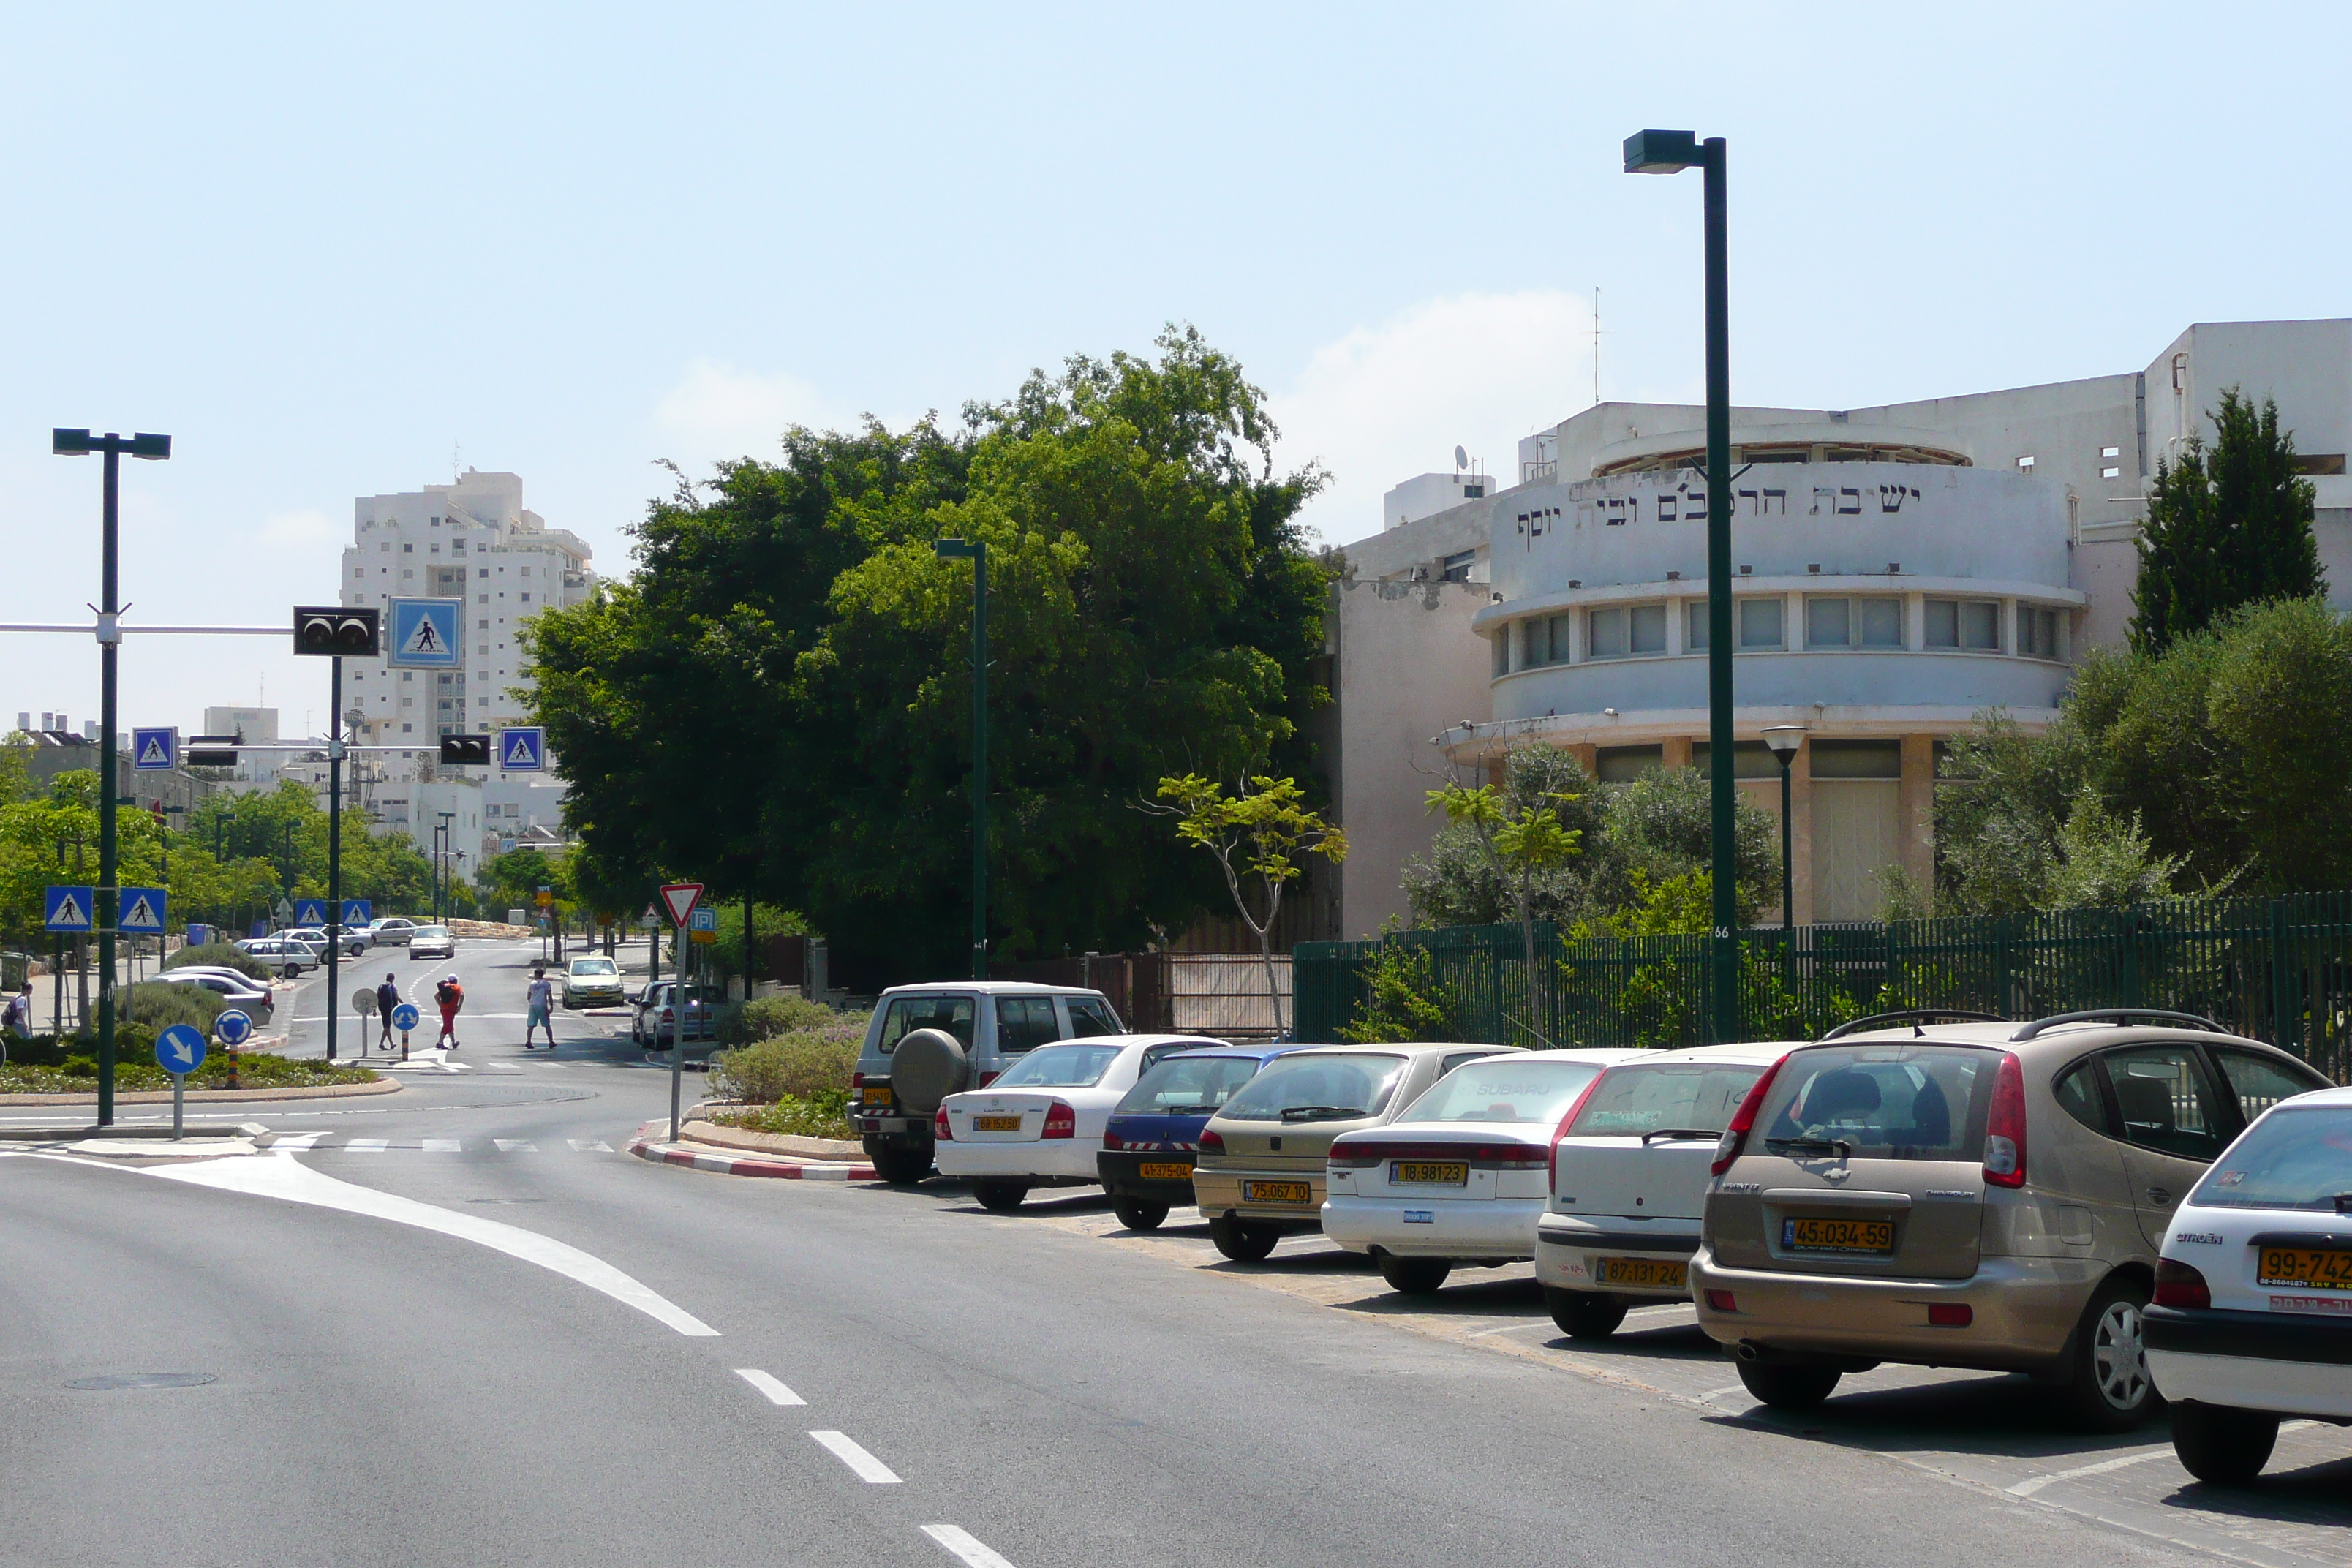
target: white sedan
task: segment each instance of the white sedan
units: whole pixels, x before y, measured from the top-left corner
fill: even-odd
[[[1565,1114],[1608,1066],[1645,1054],[1633,1049],[1578,1049],[1511,1053],[1464,1064],[1439,1080],[1391,1124],[1341,1135],[1330,1146],[1321,1229],[1342,1248],[1372,1256],[1390,1288],[1409,1294],[1433,1294],[1458,1265],[1490,1267],[1534,1258],[1537,1226],[1549,1200],[1548,1169],[1551,1142]]]
[[[2315,1090],[2279,1100],[2222,1152],[2169,1221],[2143,1328],[2148,1373],[2170,1405],[2173,1444],[2183,1468],[2208,1484],[2251,1482],[2269,1459],[2284,1417],[2305,1416],[2339,1423],[2352,1422],[2352,1088]]]
[[[1181,1036],[1117,1034],[1043,1046],[1032,1049],[985,1088],[949,1095],[934,1117],[935,1158],[941,1175],[971,1179],[978,1202],[995,1213],[1017,1209],[1032,1187],[1094,1184],[1100,1179],[1097,1160],[1110,1115],[1124,1094],[1160,1056],[1223,1043]]]

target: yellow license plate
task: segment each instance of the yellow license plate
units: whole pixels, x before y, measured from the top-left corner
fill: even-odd
[[[1595,1260],[1596,1282],[1600,1284],[1683,1290],[1687,1289],[1686,1267],[1685,1262],[1619,1258],[1605,1258]]]
[[[894,1094],[892,1089],[887,1086],[867,1085],[863,1088],[864,1103],[869,1109],[889,1107],[894,1103]]]
[[[1311,1184],[1305,1182],[1263,1181],[1246,1181],[1242,1184],[1244,1202],[1305,1205],[1312,1201]]]
[[[1469,1165],[1463,1162],[1396,1161],[1391,1163],[1390,1179],[1392,1184],[1466,1185]]]
[[[1862,1255],[1892,1253],[1894,1247],[1894,1225],[1890,1221],[1818,1218],[1788,1218],[1783,1221],[1782,1246],[1794,1250]]]
[[[1016,1131],[1020,1130],[1023,1119],[1017,1115],[976,1115],[971,1118],[971,1125],[974,1131]]]
[[[2265,1247],[2260,1252],[2257,1283],[2263,1286],[2287,1286],[2352,1291],[2352,1251],[2325,1249]]]
[[[1150,1180],[1191,1180],[1194,1167],[1188,1163],[1177,1163],[1146,1162],[1139,1163],[1139,1178]]]

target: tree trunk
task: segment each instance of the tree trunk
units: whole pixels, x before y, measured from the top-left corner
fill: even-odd
[[[1518,900],[1528,987],[1527,1002],[1528,1018],[1525,1026],[1530,1034],[1541,1040],[1542,1037],[1536,1025],[1538,978],[1530,892],[1524,879],[1519,891]]]
[[[1253,927],[1260,943],[1262,962],[1269,987],[1269,998],[1276,1022],[1276,1034],[1278,1040],[1286,1038],[1287,1032],[1274,967],[1271,958],[1271,932],[1278,915],[1281,890],[1277,888],[1270,902],[1265,923],[1261,929]]]

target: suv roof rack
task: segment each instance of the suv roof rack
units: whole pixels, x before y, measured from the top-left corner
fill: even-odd
[[[1820,1037],[1816,1043],[1825,1042],[1850,1034],[1890,1024],[1911,1023],[1916,1033],[1922,1032],[1918,1026],[1929,1022],[2004,1022],[1998,1015],[1979,1011],[1951,1008],[1922,1008],[1893,1011],[1847,1021],[1834,1026]]]
[[[2121,1007],[2071,1012],[2042,1018],[2022,1026],[2010,1037],[2013,1043],[2031,1040],[2045,1031],[2062,1025],[2107,1021],[2119,1024],[2138,1021],[2186,1026],[2218,1034],[2231,1033],[2224,1026],[2204,1016],[2166,1009]]]

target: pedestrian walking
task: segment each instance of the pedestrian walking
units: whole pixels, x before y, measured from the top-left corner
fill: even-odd
[[[527,989],[526,1049],[532,1049],[533,1031],[543,1026],[547,1032],[548,1048],[551,1051],[557,1047],[551,1024],[552,987],[543,967],[534,967],[532,979]]]
[[[393,1012],[400,1005],[400,994],[394,973],[388,972],[383,981],[376,989],[377,1011],[380,1022],[380,1045],[387,1053],[392,1048]]]
[[[435,994],[442,1020],[440,1036],[436,1047],[444,1041],[452,1051],[460,1045],[455,1034],[457,1017],[464,1004],[465,995],[457,975],[453,973],[436,986]]]
[[[4,1012],[0,1012],[0,1022],[16,1038],[29,1040],[32,1032],[31,1022],[33,1012],[33,987],[29,978],[22,983],[18,990],[9,997]]]

